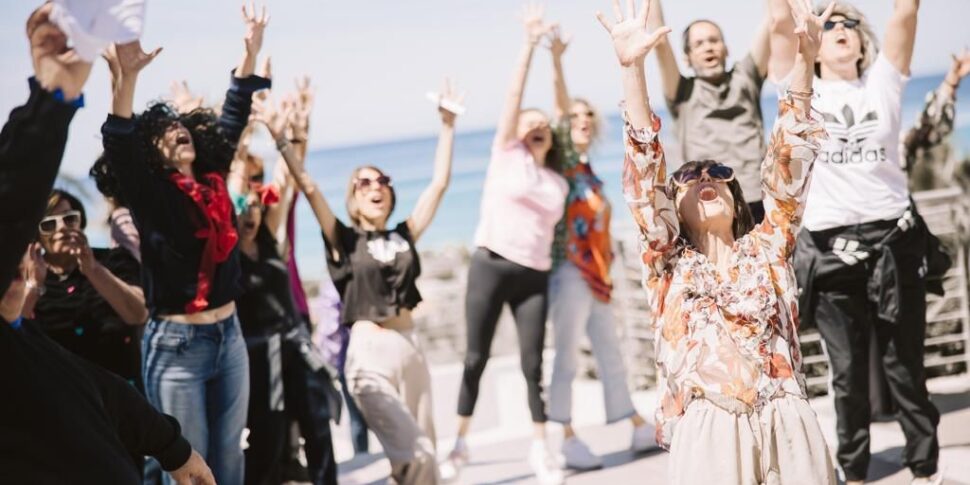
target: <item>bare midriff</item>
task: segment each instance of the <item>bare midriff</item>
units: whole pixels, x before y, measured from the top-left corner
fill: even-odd
[[[222,306],[190,314],[184,314],[164,315],[160,316],[161,319],[172,322],[182,324],[189,324],[204,325],[217,323],[230,317],[236,312],[236,307],[235,302],[230,302]]]

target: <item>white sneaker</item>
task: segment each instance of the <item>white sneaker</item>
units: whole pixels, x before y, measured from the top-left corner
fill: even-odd
[[[469,461],[469,452],[464,439],[457,440],[454,448],[445,460],[439,464],[439,473],[443,482],[447,483],[455,481],[459,478],[461,470]]]
[[[635,426],[633,430],[631,448],[636,453],[640,453],[659,449],[660,448],[656,441],[655,435],[651,426],[645,424],[640,426]]]
[[[943,483],[944,477],[943,471],[942,470],[929,477],[917,477],[912,480],[911,485],[940,485]]]
[[[563,483],[564,479],[561,468],[557,462],[555,455],[550,451],[547,445],[544,441],[534,440],[531,446],[528,461],[539,483],[543,485],[559,485]]]
[[[602,467],[602,461],[599,456],[593,454],[586,443],[574,436],[563,441],[561,448],[562,455],[564,459],[565,467],[581,470],[587,470]]]

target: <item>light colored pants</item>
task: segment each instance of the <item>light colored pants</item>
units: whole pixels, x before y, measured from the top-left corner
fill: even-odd
[[[368,321],[358,321],[353,325],[345,365],[345,376],[350,391],[369,427],[376,434],[391,464],[391,483],[411,485],[435,485],[439,480],[435,449],[435,432],[432,417],[431,383],[429,370],[424,356],[419,347],[413,330],[392,330]]]
[[[549,420],[561,423],[570,423],[572,406],[572,384],[578,369],[579,345],[583,330],[588,335],[596,361],[598,374],[603,386],[607,422],[611,423],[631,417],[635,412],[627,383],[627,377],[610,305],[596,299],[577,267],[565,261],[553,273],[550,283],[550,315],[554,331],[555,353],[551,383],[549,389]]]
[[[689,404],[684,415],[676,425],[671,445],[668,466],[669,483],[687,485],[725,483],[744,485],[836,485],[830,452],[818,424],[817,417],[805,399],[787,395],[768,402],[762,410],[745,412],[738,401],[720,396],[719,402],[700,397]]]

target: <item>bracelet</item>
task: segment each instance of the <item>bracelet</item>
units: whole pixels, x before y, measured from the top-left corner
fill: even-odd
[[[814,95],[814,90],[804,91],[800,91],[788,89],[787,94],[792,97],[799,97],[805,99],[812,99]]]

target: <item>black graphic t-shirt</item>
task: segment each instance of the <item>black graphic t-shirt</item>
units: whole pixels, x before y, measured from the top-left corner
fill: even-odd
[[[63,277],[49,271],[45,283],[47,292],[36,302],[34,322],[45,334],[68,350],[120,376],[134,385],[140,385],[140,326],[126,324],[83,274],[78,269]],[[140,286],[141,275],[139,264],[127,250],[119,248],[111,249],[93,248],[94,255],[98,262],[115,276],[130,285]]]
[[[860,80],[851,82],[815,80],[816,97],[812,106],[821,113],[830,138],[823,141],[814,172],[804,216],[804,226],[813,232],[841,226],[899,218],[909,206],[908,178],[900,164],[901,99],[908,77],[903,74],[881,53]]]
[[[414,247],[413,238],[405,221],[390,230],[380,231],[368,231],[348,227],[338,220],[336,224],[336,241],[332,247],[326,240],[328,270],[342,300],[341,323],[350,325],[359,320],[379,322],[398,315],[401,309],[413,309],[422,299],[416,285],[417,278],[420,274],[420,264],[418,255]]]

